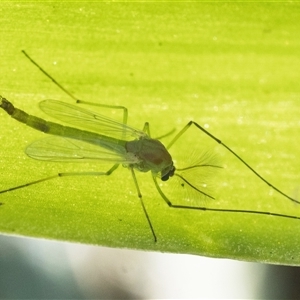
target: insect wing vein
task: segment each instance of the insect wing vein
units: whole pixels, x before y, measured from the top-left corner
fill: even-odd
[[[70,104],[55,100],[45,100],[40,103],[40,109],[46,113],[46,114],[64,122],[71,124],[71,125],[80,127],[84,129],[92,130],[92,131],[114,137],[121,138],[126,140],[134,138],[138,138],[146,135],[144,132],[121,123],[99,114],[95,114],[95,113],[80,107]]]
[[[111,162],[127,164],[134,163],[130,157],[126,157],[124,154],[111,151],[104,149],[99,146],[87,143],[83,141],[60,137],[48,137],[34,142],[27,147],[25,151],[28,156],[35,159],[39,160],[52,161],[65,161],[84,162],[93,160],[105,162]]]

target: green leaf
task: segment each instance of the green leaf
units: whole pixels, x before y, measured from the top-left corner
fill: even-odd
[[[147,120],[153,136],[159,136],[174,128],[179,130],[192,119],[200,124],[240,155],[266,179],[292,197],[299,200],[299,128],[300,63],[299,52],[299,3],[102,3],[92,2],[47,3],[7,2],[2,5],[5,12],[1,20],[2,31],[0,94],[28,113],[50,120],[38,107],[38,102],[48,98],[74,103],[71,99],[46,78],[20,51],[24,49],[61,84],[81,99],[111,105],[125,105],[129,111],[129,125],[140,129]],[[0,232],[5,233],[117,247],[190,254],[300,266],[300,220],[253,214],[203,211],[169,208],[158,192],[149,173],[138,173],[137,178],[144,202],[158,239],[155,243],[143,212],[131,174],[126,168],[119,167],[111,176],[78,176],[53,179],[0,195]],[[169,150],[177,164],[188,161],[190,157],[205,155],[206,151],[217,155],[216,159],[224,168],[207,176],[215,200],[196,199],[192,204],[220,209],[253,210],[300,216],[300,206],[278,194],[259,179],[226,150],[194,127]],[[4,111],[0,111],[1,171],[0,189],[2,190],[64,172],[109,170],[110,165],[93,164],[49,163],[30,159],[23,153],[26,146],[45,135],[13,120]],[[100,109],[101,113],[122,121],[121,112]],[[176,204],[184,202],[174,191],[169,200]],[[162,140],[167,144],[171,137]],[[89,107],[97,112],[99,108]]]

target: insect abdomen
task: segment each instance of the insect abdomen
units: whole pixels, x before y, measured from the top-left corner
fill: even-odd
[[[30,115],[23,111],[19,109],[14,107],[13,104],[6,99],[0,96],[0,107],[4,109],[10,116],[18,121],[23,123],[33,128],[46,133],[49,131],[49,127],[48,122],[40,118]]]

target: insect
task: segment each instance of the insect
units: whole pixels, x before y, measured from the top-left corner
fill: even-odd
[[[155,242],[157,241],[157,236],[143,200],[136,176],[134,171],[151,172],[156,189],[167,205],[172,208],[233,213],[242,213],[266,215],[295,219],[300,219],[300,217],[271,212],[250,210],[211,208],[203,206],[183,205],[174,204],[165,193],[159,182],[176,181],[183,191],[193,191],[186,197],[215,198],[205,188],[205,186],[193,182],[189,174],[196,171],[195,176],[201,175],[201,170],[212,170],[221,168],[219,165],[209,160],[195,163],[183,168],[177,168],[170,153],[171,148],[190,127],[194,126],[228,151],[266,184],[280,194],[291,201],[299,204],[300,202],[281,191],[264,178],[236,153],[219,139],[210,133],[196,122],[191,121],[179,131],[166,147],[159,139],[150,138],[149,123],[145,123],[143,130],[135,129],[127,125],[127,109],[122,106],[105,105],[97,104],[101,107],[118,108],[123,109],[123,124],[111,119],[78,106],[55,100],[45,100],[40,103],[40,109],[47,114],[59,120],[72,125],[72,127],[62,125],[33,116],[15,107],[9,100],[0,95],[0,107],[13,118],[37,130],[50,135],[50,137],[35,141],[27,147],[25,151],[28,156],[35,159],[47,161],[70,161],[74,162],[89,161],[110,162],[114,165],[106,172],[64,172],[0,191],[1,194],[56,178],[68,176],[87,175],[92,176],[111,175],[121,164],[130,170],[137,192],[140,203]],[[98,105],[79,100],[61,85],[23,50],[22,53],[62,90],[79,103]]]

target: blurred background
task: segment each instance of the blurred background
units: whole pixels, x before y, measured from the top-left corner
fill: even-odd
[[[185,255],[136,251],[123,249],[116,249],[36,239],[7,236],[1,235],[0,240],[0,299],[67,299],[86,299],[91,298],[104,299],[148,299],[165,298],[234,299],[300,299],[300,277],[299,268],[250,263],[221,259],[217,259]]]

